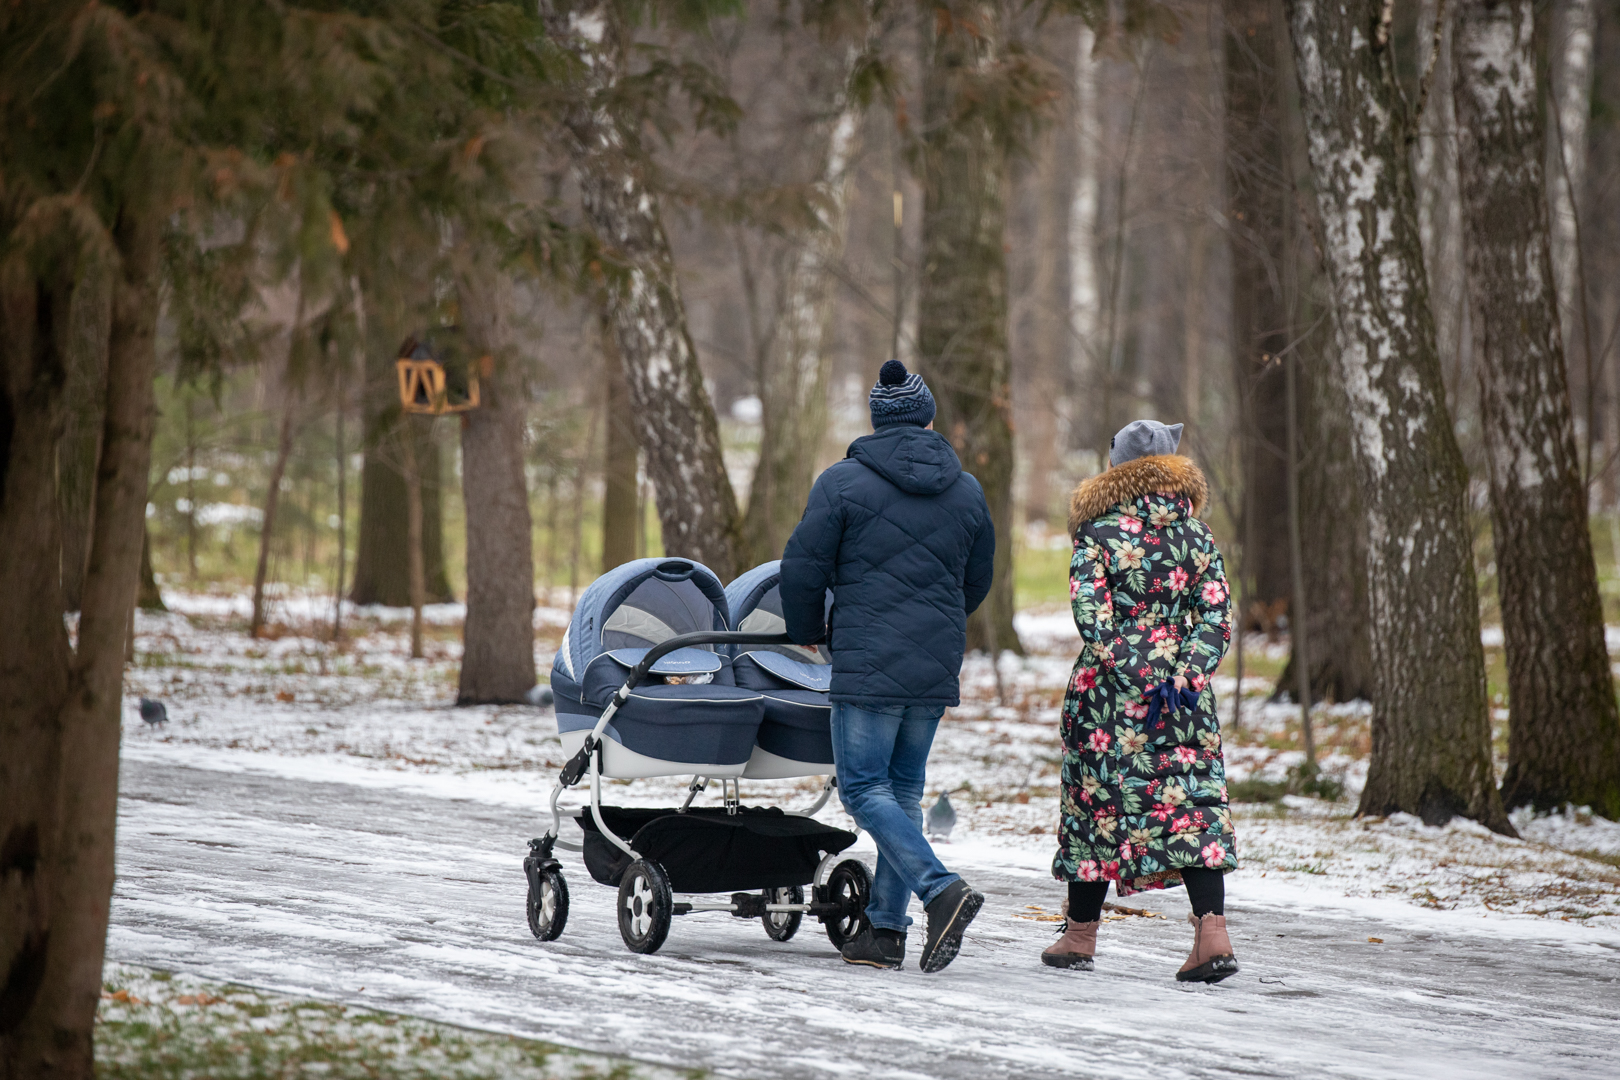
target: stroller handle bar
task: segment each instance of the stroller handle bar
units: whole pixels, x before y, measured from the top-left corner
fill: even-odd
[[[622,705],[629,692],[635,688],[659,660],[669,653],[685,647],[708,644],[734,644],[738,645],[763,644],[793,645],[797,643],[786,633],[767,634],[732,631],[708,631],[677,635],[653,647],[633,670],[616,696],[618,704]]]
[[[586,774],[592,754],[598,749],[603,732],[614,713],[625,704],[630,694],[660,659],[671,652],[684,647],[710,644],[759,645],[799,645],[786,633],[753,633],[733,631],[701,631],[674,636],[652,647],[631,672],[622,686],[617,690],[580,750],[564,767],[559,778],[563,787],[572,787]]]

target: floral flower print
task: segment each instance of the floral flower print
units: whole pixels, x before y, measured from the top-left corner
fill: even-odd
[[[1202,865],[1227,870],[1237,865],[1215,699],[1209,682],[1230,642],[1229,593],[1218,548],[1187,496],[1149,491],[1080,524],[1071,562],[1071,604],[1083,643],[1063,705],[1064,754],[1060,841],[1052,872],[1063,880],[1117,880],[1121,894],[1178,883],[1181,867]],[[1147,731],[1148,694],[1167,679],[1183,675],[1199,698],[1197,707],[1162,717]]]

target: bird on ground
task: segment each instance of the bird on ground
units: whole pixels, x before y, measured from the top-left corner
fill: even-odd
[[[168,722],[166,708],[163,703],[153,699],[142,697],[139,701],[139,710],[141,718],[150,727],[154,728]]]
[[[925,827],[930,839],[948,840],[957,819],[956,813],[949,799],[947,792],[941,792],[936,802],[927,810],[925,818]]]

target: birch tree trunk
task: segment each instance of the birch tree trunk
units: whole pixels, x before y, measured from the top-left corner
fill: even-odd
[[[570,110],[566,125],[572,137],[571,152],[586,216],[615,265],[606,276],[609,310],[647,470],[655,489],[665,551],[702,562],[726,581],[742,569],[739,558],[741,524],[735,495],[724,467],[718,425],[690,337],[671,250],[662,225],[657,194],[646,183],[638,166],[637,130],[621,124],[623,108],[613,109],[609,100],[625,73],[625,33],[614,7],[602,1],[566,14],[547,4],[547,20],[554,39],[577,50],[585,67],[584,88],[591,100]]]
[[[258,637],[265,624],[265,590],[270,552],[279,504],[281,486],[292,447],[292,434],[295,396],[289,385],[286,389],[288,396],[280,423],[276,455],[267,486],[266,498],[261,521],[259,548],[252,593],[252,612],[250,622],[250,637]]]
[[[842,258],[850,163],[859,148],[861,109],[849,91],[848,77],[859,54],[852,48],[831,121],[824,135],[826,149],[814,187],[817,223],[792,257],[784,287],[782,313],[761,380],[762,423],[760,456],[752,478],[744,531],[752,561],[761,562],[780,557],[787,540],[803,514],[828,420],[827,386],[830,359],[825,340],[829,311],[831,276],[826,269]]]
[[[462,326],[471,362],[479,365],[480,407],[461,414],[462,478],[465,505],[467,590],[463,656],[459,676],[458,705],[523,702],[536,681],[533,620],[534,584],[532,525],[524,464],[524,430],[527,400],[522,370],[511,346],[509,326],[510,283],[464,249],[458,290]]]
[[[1287,0],[1309,159],[1318,195],[1326,269],[1333,297],[1338,360],[1347,392],[1368,536],[1369,608],[1375,688],[1370,769],[1358,811],[1364,814],[1412,812],[1436,824],[1461,813],[1501,832],[1512,832],[1494,784],[1475,573],[1465,503],[1465,471],[1447,413],[1416,219],[1416,195],[1406,162],[1408,123],[1399,115],[1387,24],[1380,24],[1378,3]]]
[[[1620,721],[1604,638],[1603,616],[1588,528],[1586,499],[1575,444],[1546,223],[1546,199],[1542,173],[1544,134],[1536,90],[1533,0],[1467,0],[1459,5],[1455,43],[1460,170],[1468,244],[1467,272],[1481,351],[1480,378],[1484,432],[1489,452],[1492,516],[1509,685],[1509,763],[1502,794],[1508,807],[1529,803],[1544,809],[1572,801],[1620,819]]]
[[[996,5],[968,0],[935,8],[924,55],[922,177],[924,190],[922,267],[919,294],[918,360],[937,402],[936,428],[952,442],[966,470],[982,484],[996,534],[995,570],[990,596],[968,622],[968,648],[989,651],[1022,650],[1013,625],[1013,548],[1012,523],[1013,435],[1011,427],[1004,234],[1007,160],[973,91],[995,62],[1001,39]]]
[[[1106,362],[1099,339],[1101,297],[1097,264],[1097,236],[1100,190],[1100,163],[1102,144],[1096,32],[1083,22],[1077,32],[1074,89],[1075,167],[1068,213],[1067,240],[1069,298],[1068,311],[1071,333],[1069,382],[1082,400],[1093,394]],[[1097,433],[1080,433],[1079,416],[1070,415],[1070,446],[1099,445]],[[1106,459],[1099,463],[1099,470],[1106,465]],[[1105,440],[1112,432],[1100,436]]]

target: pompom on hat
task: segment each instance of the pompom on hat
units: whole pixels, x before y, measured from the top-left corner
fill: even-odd
[[[936,413],[935,399],[919,374],[909,373],[905,365],[896,359],[890,359],[881,366],[878,382],[869,393],[869,405],[872,426],[875,430],[896,424],[911,424],[922,427],[932,422]]]

